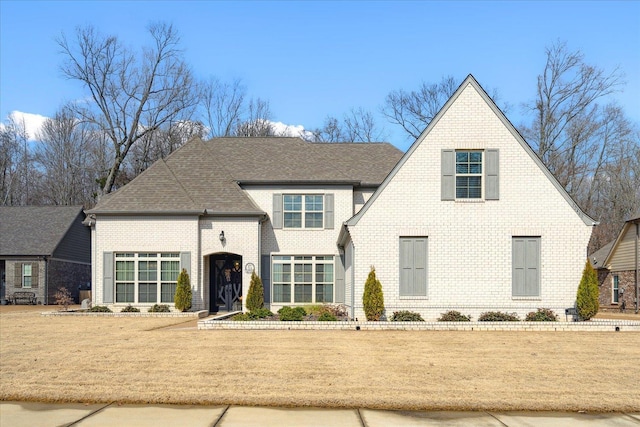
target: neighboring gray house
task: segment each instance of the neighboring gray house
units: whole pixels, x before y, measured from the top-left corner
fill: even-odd
[[[640,215],[626,221],[626,222],[616,239],[591,255],[591,261],[598,273],[599,289],[599,302],[601,309],[607,310],[623,308],[623,302],[626,309],[633,309],[637,314],[638,310],[640,255]]]
[[[0,290],[0,299],[10,299],[14,292],[23,291],[35,292],[38,304],[55,304],[55,292],[62,287],[68,288],[75,301],[79,303],[79,289],[89,289],[91,278],[91,251],[90,230],[81,223],[85,217],[82,206],[23,206],[19,207],[0,207],[0,277],[2,286]]]

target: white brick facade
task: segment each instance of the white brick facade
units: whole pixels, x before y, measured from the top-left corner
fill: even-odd
[[[355,253],[353,281],[355,288],[355,317],[364,318],[361,297],[370,266],[375,266],[377,275],[382,284],[387,315],[400,308],[420,312],[425,319],[434,319],[447,310],[458,310],[477,319],[480,312],[494,310],[517,312],[522,316],[538,307],[550,308],[562,315],[564,308],[573,306],[584,263],[591,230],[549,178],[526,151],[473,85],[468,84],[431,129],[414,144],[415,148],[354,226],[348,227]],[[457,201],[441,201],[441,153],[443,149],[499,150],[499,200]],[[428,296],[419,298],[399,297],[399,237],[428,237]],[[512,238],[517,236],[540,236],[540,297],[512,298]]]

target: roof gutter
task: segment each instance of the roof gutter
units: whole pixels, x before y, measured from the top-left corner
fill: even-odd
[[[196,210],[174,211],[102,211],[93,209],[86,212],[89,215],[93,215],[95,218],[95,215],[116,216],[167,216],[196,215],[201,215],[205,213],[202,209]]]
[[[264,180],[238,180],[235,182],[239,185],[290,185],[294,186],[313,185],[340,185],[361,186],[361,181],[351,180],[270,180],[272,181]]]

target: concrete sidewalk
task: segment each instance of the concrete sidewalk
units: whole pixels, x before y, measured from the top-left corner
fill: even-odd
[[[162,405],[72,404],[50,404],[27,402],[0,402],[0,427],[39,426],[43,427],[54,426],[129,426],[144,427],[181,426],[208,427],[275,426],[283,427],[316,426],[372,427],[405,426],[444,426],[549,427],[553,426],[640,427],[640,413],[627,414],[619,413],[598,414],[535,412],[443,412],[387,411],[360,409],[267,408],[263,407]]]

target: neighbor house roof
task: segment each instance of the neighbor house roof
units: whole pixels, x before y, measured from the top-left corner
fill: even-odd
[[[0,207],[0,256],[39,256],[52,255],[75,220],[82,212],[82,206],[14,206],[10,207]]]
[[[590,260],[594,268],[605,268],[605,262],[616,240],[613,240],[595,252],[590,256]]]
[[[610,249],[607,253],[602,262],[602,266],[608,266],[612,261],[612,257],[616,251],[622,243],[625,236],[631,229],[632,225],[640,224],[640,215],[636,214],[628,219],[625,223],[620,232],[615,240],[606,245],[603,249],[610,245],[611,245]]]
[[[259,184],[312,183],[316,184],[345,183],[362,186],[378,186],[402,155],[401,151],[387,143],[309,143],[299,138],[279,137],[259,138],[217,138],[204,142],[198,138],[193,139],[165,159],[159,160],[132,181],[120,189],[102,198],[96,207],[88,212],[92,214],[129,213],[158,214],[196,214],[203,213],[228,215],[235,214],[260,214],[264,213],[241,188],[241,184]]]

